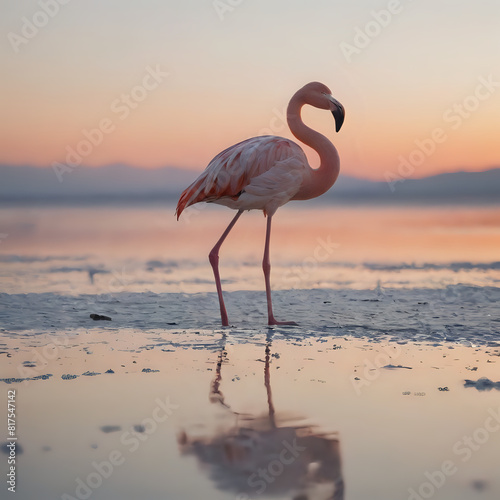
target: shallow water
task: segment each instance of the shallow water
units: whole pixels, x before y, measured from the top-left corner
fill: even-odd
[[[344,338],[295,339],[284,331],[255,335],[244,344],[232,338],[231,332],[185,331],[174,348],[165,346],[174,333],[166,331],[146,333],[139,330],[121,333],[74,332],[65,346],[54,343],[52,352],[25,340],[4,366],[4,371],[13,370],[26,360],[35,360],[35,367],[24,374],[53,373],[48,380],[27,381],[6,386],[17,390],[19,439],[24,451],[19,457],[19,496],[28,499],[81,498],[90,490],[94,499],[220,498],[407,499],[415,491],[441,499],[497,499],[500,491],[497,469],[500,444],[500,407],[497,389],[481,391],[465,385],[465,379],[495,378],[498,374],[499,347],[475,349],[449,344],[437,347],[419,343],[403,344]],[[63,380],[61,375],[77,375],[73,380]]]
[[[261,263],[265,221],[260,213],[245,214],[221,251],[221,269],[231,327],[221,328],[212,274],[206,255],[231,218],[231,212],[214,206],[193,211],[176,223],[170,207],[153,206],[140,208],[86,207],[1,209],[0,381],[4,389],[0,410],[5,416],[8,390],[16,390],[18,430],[18,497],[28,500],[85,498],[106,499],[257,499],[261,498],[378,500],[431,498],[447,500],[499,499],[498,463],[500,458],[499,373],[500,346],[499,277],[500,214],[496,207],[362,208],[335,207],[283,208],[275,217],[271,254],[275,312],[278,319],[297,320],[298,326],[267,329]],[[93,321],[89,314],[105,314],[112,321]],[[2,486],[0,499],[13,496]],[[5,455],[0,465],[2,475],[7,467]]]
[[[233,212],[216,206],[201,205],[192,207],[177,223],[171,206],[122,208],[112,207],[41,207],[0,209],[0,226],[3,236],[0,246],[0,269],[3,291],[10,293],[51,292],[66,294],[111,294],[124,291],[141,292],[145,291],[185,293],[214,291],[212,271],[208,263],[208,253],[232,217]],[[273,289],[343,288],[366,289],[378,286],[412,288],[416,287],[439,288],[460,283],[481,286],[497,286],[500,281],[500,210],[495,207],[309,207],[296,205],[280,209],[274,219],[271,249]],[[220,264],[225,290],[263,290],[261,263],[264,241],[265,221],[261,213],[249,212],[242,217],[221,249]]]

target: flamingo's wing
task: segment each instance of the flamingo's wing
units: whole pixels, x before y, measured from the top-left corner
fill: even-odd
[[[218,154],[209,164],[205,170],[181,195],[176,212],[178,218],[183,210],[192,204],[204,201],[214,201],[224,199],[237,199],[245,188],[256,178],[264,174],[280,164],[294,159],[296,164],[307,165],[307,160],[302,149],[292,141],[285,138],[274,136],[262,136],[249,139],[232,146]],[[264,179],[269,186],[272,181],[272,176]],[[284,163],[278,171],[282,172],[286,168]]]
[[[244,187],[240,196],[239,202],[244,209],[253,209],[251,208],[263,209],[265,214],[273,215],[278,208],[289,201],[298,191],[304,179],[304,175],[306,172],[303,162],[294,157],[291,157],[278,162],[267,171],[253,178],[248,185]]]

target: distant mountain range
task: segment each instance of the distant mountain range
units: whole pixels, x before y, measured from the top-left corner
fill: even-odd
[[[28,166],[16,166],[0,165],[0,202],[7,203],[115,203],[174,201],[180,194],[197,176],[199,172],[170,167],[155,169],[143,169],[125,165],[115,164],[97,168],[80,166],[71,171],[61,172],[57,175],[52,168],[40,168]],[[406,179],[391,184],[387,182],[378,182],[341,175],[333,189],[318,200],[333,203],[500,203],[500,167],[483,172],[460,172],[443,174],[419,179]]]

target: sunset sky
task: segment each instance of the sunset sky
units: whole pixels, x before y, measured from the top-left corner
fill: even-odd
[[[500,165],[498,135],[500,128],[500,3],[496,0],[365,0],[357,2],[334,0],[182,0],[40,0],[4,1],[0,20],[2,71],[1,87],[0,164],[50,166],[55,162],[75,161],[94,167],[119,162],[147,168],[174,166],[201,170],[217,152],[246,137],[267,133],[292,137],[282,119],[289,97],[308,81],[323,81],[346,109],[346,120],[340,134],[335,134],[332,115],[321,110],[306,110],[304,121],[331,138],[340,152],[343,174],[383,180],[389,171],[398,174],[404,161],[412,165],[410,176],[419,177],[451,170],[483,170]],[[68,151],[80,151],[80,159],[68,156]],[[313,167],[318,158],[309,154]]]

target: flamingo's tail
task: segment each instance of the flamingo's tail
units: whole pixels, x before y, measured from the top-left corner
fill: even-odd
[[[187,188],[183,192],[178,202],[175,214],[178,220],[183,210],[193,204],[197,203],[206,199],[206,194],[205,196],[204,189],[203,180],[201,179],[196,181]]]

